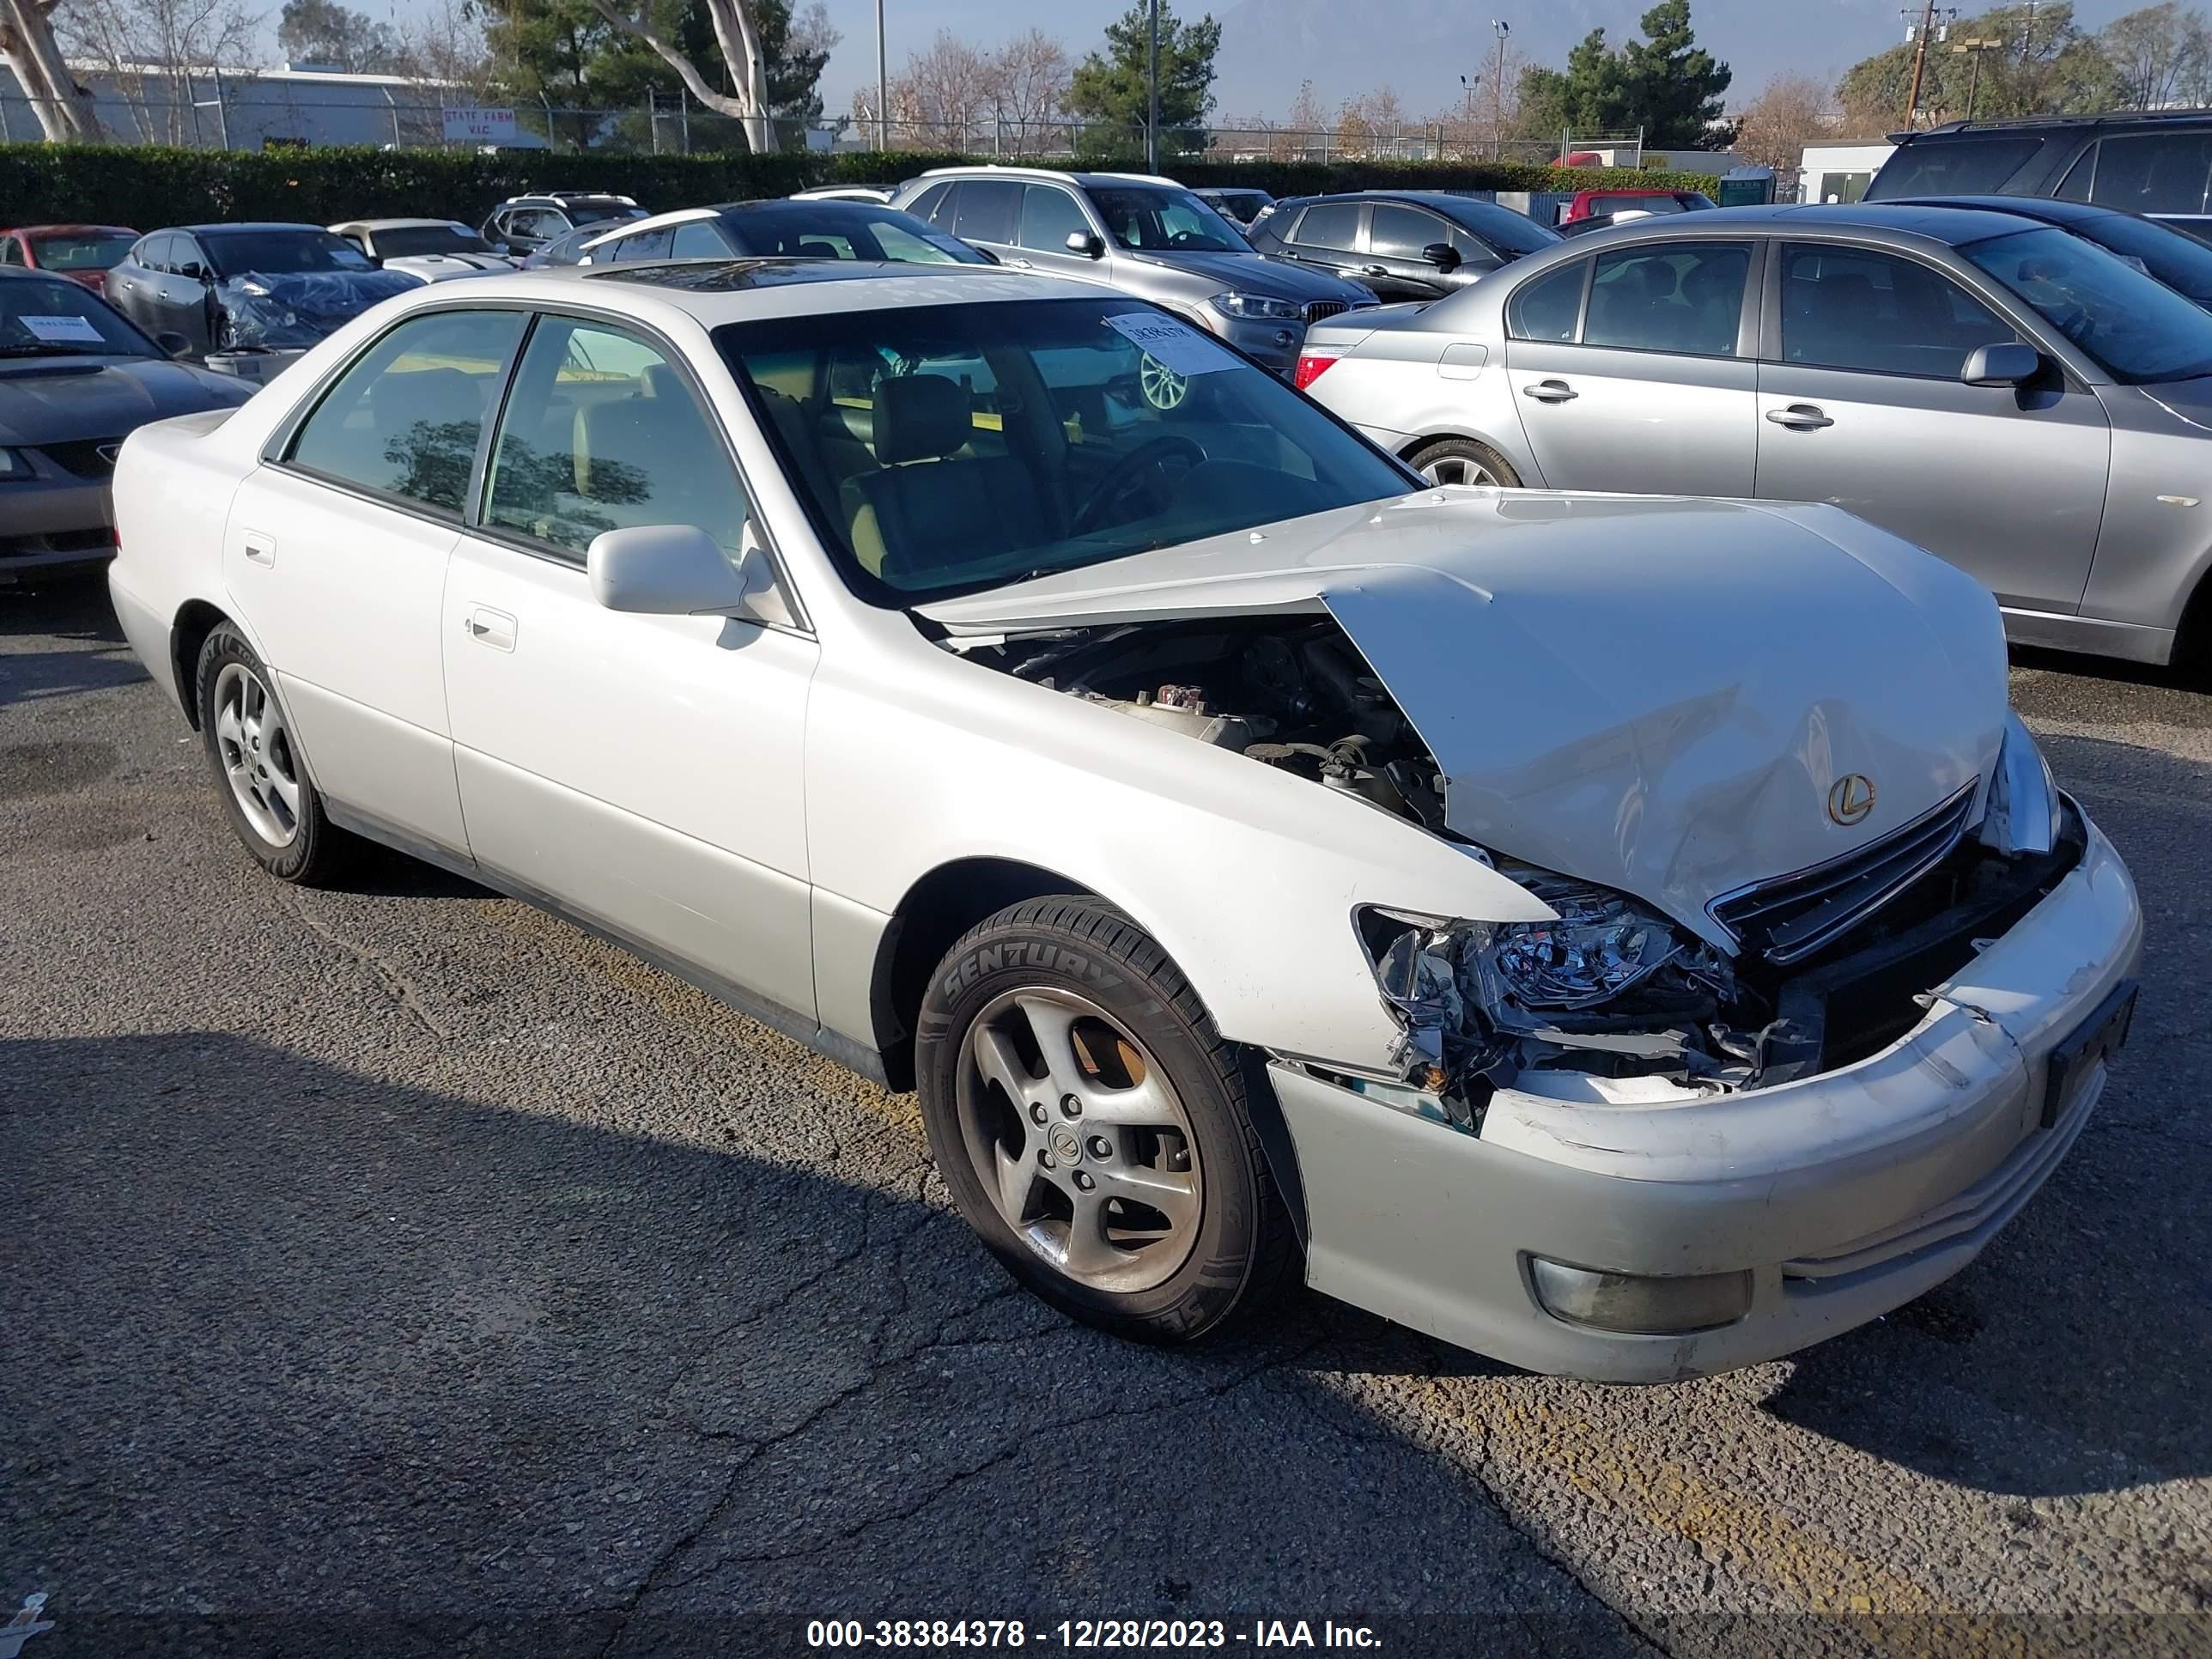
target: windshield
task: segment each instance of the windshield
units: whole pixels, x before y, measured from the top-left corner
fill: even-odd
[[[909,214],[872,204],[817,199],[757,204],[728,213],[721,222],[746,252],[758,255],[934,264],[989,264],[988,260],[973,248]]]
[[[481,235],[455,223],[375,230],[373,242],[380,257],[386,258],[436,254],[479,253],[495,252]]]
[[[120,314],[82,285],[65,279],[33,276],[0,279],[0,359],[45,356],[162,356],[161,349]]]
[[[252,272],[276,275],[374,270],[373,263],[355,245],[325,230],[234,230],[202,231],[199,235],[218,276],[229,277]]]
[[[1249,252],[1250,246],[1225,218],[1192,192],[1182,189],[1092,185],[1087,194],[1117,244],[1124,248],[1191,252]]]
[[[131,231],[100,229],[37,236],[29,238],[38,267],[52,270],[106,270],[124,259],[137,239]]]
[[[2094,216],[2074,228],[2075,232],[2124,258],[2138,261],[2149,275],[2200,304],[2212,303],[2212,247],[2186,233],[2149,221],[2117,214]]]
[[[2104,249],[2054,228],[2043,228],[1971,244],[1959,250],[1965,257],[2019,297],[2123,385],[2154,383],[2212,374],[2212,317],[2189,301]]]
[[[572,224],[579,226],[648,217],[645,209],[611,198],[566,198],[561,204]]]
[[[729,325],[716,337],[849,586],[870,602],[902,607],[1407,492],[1410,477],[1282,382],[1175,317],[1123,297],[908,307],[802,315]]]
[[[1452,205],[1449,215],[1493,246],[1517,255],[1533,252],[1565,240],[1559,233],[1510,208],[1486,203],[1468,202]]]

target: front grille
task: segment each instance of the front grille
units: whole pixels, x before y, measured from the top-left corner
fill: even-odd
[[[1711,901],[1708,913],[1736,940],[1741,949],[1780,966],[1803,959],[1841,936],[1942,862],[1962,837],[1976,787],[1972,783],[1924,816],[1856,851],[1802,872],[1739,889]]]
[[[1346,302],[1334,301],[1323,301],[1308,303],[1304,309],[1304,321],[1310,325],[1343,313],[1349,308]]]
[[[113,455],[123,441],[119,436],[40,444],[39,447],[52,460],[76,477],[96,482],[111,478],[114,466]]]

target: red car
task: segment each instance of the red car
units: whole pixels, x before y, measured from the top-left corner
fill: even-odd
[[[138,239],[139,232],[125,228],[94,225],[42,225],[0,230],[0,267],[15,266],[42,270],[68,277],[104,295],[106,272],[123,259]]]
[[[1698,191],[1638,187],[1603,187],[1581,190],[1558,212],[1557,227],[1563,234],[1571,234],[1613,223],[1621,216],[1680,213],[1711,209],[1717,204]]]

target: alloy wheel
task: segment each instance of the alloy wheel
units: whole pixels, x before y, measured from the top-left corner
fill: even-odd
[[[1419,468],[1420,474],[1431,483],[1440,486],[1498,486],[1501,482],[1492,471],[1477,459],[1459,455],[1440,456]]]
[[[215,732],[219,757],[236,802],[256,834],[274,848],[288,847],[299,834],[301,787],[296,756],[281,710],[259,676],[240,662],[225,664],[216,679],[214,695]]]
[[[975,1174],[1002,1218],[1026,1246],[1070,1278],[1097,1291],[1141,1291],[1164,1282],[1184,1263],[1195,1240],[1203,1206],[1202,1173],[1190,1121],[1169,1076],[1132,1032],[1097,1005],[1071,991],[1038,987],[1011,991],[992,1000],[969,1025],[958,1060],[957,1104],[963,1141]]]

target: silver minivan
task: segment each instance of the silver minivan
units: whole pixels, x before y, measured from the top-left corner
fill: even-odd
[[[2158,664],[2212,641],[2212,602],[2197,606],[2212,551],[2212,316],[2112,253],[2055,228],[2001,211],[1862,204],[1721,210],[1601,231],[1525,259],[1496,278],[1434,303],[1384,307],[1312,330],[1297,374],[1299,386],[1434,481],[1836,503],[1962,566],[1996,593],[2013,640]]]
[[[892,204],[992,253],[1005,265],[1098,282],[1175,309],[1285,377],[1291,374],[1309,324],[1376,303],[1374,293],[1358,283],[1262,257],[1228,221],[1194,193],[1170,179],[1147,175],[980,166],[933,170],[902,186]]]

